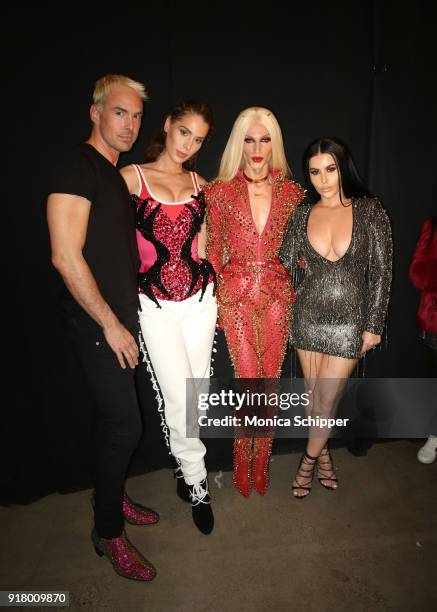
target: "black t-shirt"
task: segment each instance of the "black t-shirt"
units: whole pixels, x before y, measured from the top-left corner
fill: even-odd
[[[139,259],[135,233],[134,210],[126,184],[116,168],[91,145],[84,143],[72,150],[58,167],[50,187],[50,193],[63,193],[81,196],[91,201],[91,206],[83,255],[91,270],[103,297],[116,315],[125,326],[131,328],[136,324],[138,307],[137,273],[139,266]],[[83,314],[90,318],[67,290],[63,305],[69,314]]]

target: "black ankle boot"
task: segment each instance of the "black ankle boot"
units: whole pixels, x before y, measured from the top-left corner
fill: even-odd
[[[190,491],[188,486],[185,481],[180,466],[174,470],[174,477],[177,482],[177,494],[179,498],[186,502],[191,503]]]
[[[211,502],[208,490],[208,484],[206,478],[199,483],[194,485],[187,485],[189,490],[190,498],[192,506],[192,513],[193,521],[197,528],[204,534],[208,534],[212,532],[214,525],[214,518],[211,506]]]

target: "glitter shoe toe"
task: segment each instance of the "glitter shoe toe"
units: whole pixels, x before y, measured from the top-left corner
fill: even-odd
[[[97,556],[107,556],[117,574],[126,578],[142,581],[150,581],[154,579],[157,573],[154,567],[132,544],[128,539],[124,531],[120,537],[110,539],[100,538],[95,530],[93,530],[91,536]]]
[[[159,514],[153,510],[143,506],[131,500],[125,492],[123,499],[123,503],[122,505],[124,518],[131,524],[136,525],[148,525],[157,523],[159,520]]]

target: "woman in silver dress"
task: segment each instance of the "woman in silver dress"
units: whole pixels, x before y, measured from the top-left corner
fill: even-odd
[[[371,196],[362,182],[347,146],[338,139],[322,138],[310,143],[304,155],[303,163],[308,196],[306,202],[296,209],[288,228],[279,258],[291,272],[296,290],[296,298],[293,308],[290,340],[297,351],[311,401],[309,409],[312,416],[333,417],[344,385],[362,356],[381,342],[389,296],[391,280],[392,246],[390,224],[386,213],[377,198]],[[330,490],[337,489],[338,483],[327,442],[330,432],[327,428],[311,427],[305,452],[302,456],[292,487],[294,497],[303,498],[310,493],[314,470],[321,485]]]

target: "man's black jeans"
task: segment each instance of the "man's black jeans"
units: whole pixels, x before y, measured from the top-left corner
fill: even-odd
[[[95,507],[94,511],[95,527],[98,535],[103,538],[112,539],[120,536],[124,528],[124,520],[122,510],[125,477],[130,459],[142,434],[142,423],[135,385],[135,371],[126,363],[126,369],[122,369],[115,354],[108,344],[100,327],[90,319],[79,315],[67,317],[67,330],[74,349],[81,363],[96,406],[96,423],[95,474],[94,478],[95,494]],[[138,343],[138,327],[129,330]]]

